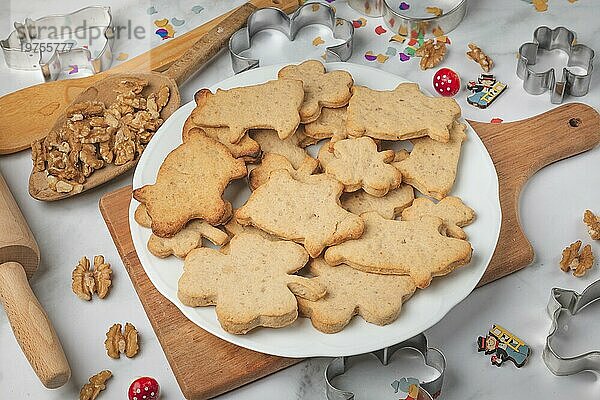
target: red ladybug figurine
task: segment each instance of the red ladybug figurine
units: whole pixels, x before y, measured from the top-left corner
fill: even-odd
[[[433,78],[433,86],[437,93],[443,96],[447,97],[451,97],[455,95],[459,92],[461,87],[460,82],[460,78],[458,74],[452,70],[448,68],[440,68],[435,74]]]
[[[159,392],[160,390],[158,382],[153,378],[149,377],[142,377],[135,380],[130,386],[128,392],[128,396],[129,400],[159,400]]]

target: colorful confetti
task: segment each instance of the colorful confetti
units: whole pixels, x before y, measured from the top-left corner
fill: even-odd
[[[391,57],[395,56],[397,53],[397,49],[393,47],[389,46],[391,47],[388,47],[385,54]]]
[[[503,119],[499,118],[492,118],[490,121],[490,123],[495,124],[499,124],[503,122]]]
[[[382,54],[378,54],[376,58],[376,61],[380,63],[385,63],[389,58],[389,56]]]
[[[377,58],[378,57],[371,52],[372,51],[367,51],[364,56],[367,61],[375,61]]]
[[[154,6],[151,6],[147,8],[146,13],[149,15],[156,14],[158,12]]]
[[[364,18],[360,18],[356,20],[351,21],[355,29],[360,28],[366,26],[367,22],[368,21]]]
[[[532,0],[532,4],[533,4],[536,10],[536,11],[541,12],[547,11],[548,7],[547,0]]]
[[[405,11],[403,10],[408,10],[410,7],[410,5],[405,2],[401,2],[399,6],[399,9]]]
[[[387,30],[380,25],[375,28],[375,32],[377,35],[381,35],[387,32]]]
[[[389,42],[394,42],[403,43],[406,41],[406,37],[398,34],[394,35],[389,39]]]
[[[201,5],[196,5],[191,8],[191,10],[193,13],[198,14],[204,10],[204,7],[200,6]]]
[[[74,74],[78,73],[78,65],[69,65],[70,70],[69,70],[68,74],[71,75],[69,74]]]
[[[414,57],[416,52],[415,48],[411,47],[408,47],[403,51],[407,54],[412,57]]]
[[[166,18],[158,20],[154,21],[155,26],[160,27],[155,32],[161,39],[165,40],[174,37],[175,33],[175,31],[173,27],[169,22],[170,21]]]
[[[116,58],[117,61],[122,61],[126,60],[129,56],[129,55],[130,54],[121,52],[121,54],[120,52]]]
[[[410,60],[411,58],[411,57],[403,52],[401,52],[400,51],[399,56],[400,61],[405,62]]]
[[[318,46],[325,43],[325,42],[320,36],[316,36],[318,37],[314,38],[312,42],[313,46]]]
[[[181,20],[174,17],[171,19],[171,23],[175,26],[180,26],[184,24],[185,22],[185,20],[181,19]]]
[[[443,14],[443,10],[441,8],[437,7],[426,7],[426,12],[434,15],[438,17],[442,15]]]

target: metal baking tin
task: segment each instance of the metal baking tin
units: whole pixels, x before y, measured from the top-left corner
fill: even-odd
[[[413,349],[419,352],[423,357],[425,364],[435,369],[439,372],[439,376],[429,381],[420,382],[420,394],[419,399],[430,399],[437,398],[441,392],[446,366],[446,361],[445,357],[441,351],[435,348],[429,348],[427,342],[427,337],[422,333],[403,342],[371,353],[377,357],[383,365],[387,365],[392,355],[397,351],[401,349]],[[339,357],[332,360],[325,369],[326,394],[328,400],[350,400],[354,399],[354,393],[338,389],[332,385],[331,381],[336,377],[345,373],[347,360],[351,357]]]
[[[523,87],[528,93],[536,95],[542,94],[547,90],[551,90],[551,103],[556,104],[562,103],[565,93],[574,96],[583,96],[588,93],[592,76],[594,52],[590,47],[580,44],[575,44],[576,38],[576,33],[562,26],[552,29],[542,25],[534,31],[533,42],[523,44],[519,49],[517,67],[517,76],[523,80]],[[557,49],[565,51],[568,55],[567,67],[563,68],[561,80],[557,81],[554,69],[541,72],[535,72],[529,67],[536,63],[538,49],[552,50]],[[582,75],[571,72],[566,68],[575,66],[586,70],[586,73]]]
[[[576,315],[580,311],[587,306],[600,299],[600,279],[590,285],[580,294],[572,290],[557,288],[552,288],[549,304],[548,302],[547,310],[552,319],[550,331],[546,339],[546,343],[542,356],[543,360],[550,371],[556,375],[562,376],[574,374],[588,370],[592,370],[600,372],[600,350],[596,350],[570,357],[563,357],[556,350],[553,345],[553,339],[558,335],[565,330],[566,324],[565,320]]]
[[[241,53],[250,48],[253,35],[262,30],[269,29],[274,29],[283,33],[292,41],[303,27],[314,24],[325,25],[332,30],[334,38],[344,40],[340,44],[326,48],[326,61],[347,61],[352,54],[352,47],[354,28],[351,22],[336,17],[334,9],[326,4],[314,3],[307,3],[299,8],[289,17],[282,11],[276,8],[263,8],[252,13],[248,19],[246,27],[239,30],[233,34],[229,41],[229,48],[233,69],[236,74],[260,66],[260,60],[245,56]]]
[[[4,54],[5,61],[8,67],[21,70],[41,70],[45,81],[56,80],[67,67],[74,66],[85,68],[93,73],[97,73],[109,68],[112,62],[112,47],[114,40],[113,18],[109,7],[99,6],[90,6],[68,14],[47,16],[34,20],[27,18],[24,23],[14,22],[15,30],[4,40],[0,40],[0,47]],[[23,45],[37,42],[56,43],[65,39],[59,33],[70,32],[75,34],[88,29],[91,33],[91,29],[102,31],[102,36],[96,39],[104,42],[103,46],[98,46],[101,50],[94,56],[88,48],[79,47],[68,49],[56,49],[46,62],[42,60],[43,54],[41,50],[24,51]]]
[[[401,2],[397,0],[384,0],[384,7],[383,18],[387,26],[396,33],[404,36],[408,36],[414,31],[421,33],[426,37],[431,37],[443,35],[448,33],[457,27],[463,19],[467,10],[467,0],[452,0],[453,6],[447,11],[445,10],[440,16],[422,17],[414,17],[400,10],[399,5]]]
[[[364,15],[371,17],[381,17],[384,12],[384,0],[348,0],[348,4],[350,7]]]

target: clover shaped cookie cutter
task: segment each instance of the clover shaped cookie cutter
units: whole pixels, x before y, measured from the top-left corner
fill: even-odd
[[[574,374],[588,370],[600,371],[600,350],[591,351],[586,353],[570,357],[564,357],[558,354],[553,345],[553,341],[556,336],[566,328],[566,322],[560,317],[566,313],[571,316],[576,315],[582,309],[600,299],[600,279],[590,285],[580,294],[572,290],[557,288],[553,288],[547,310],[552,319],[550,331],[546,339],[546,343],[542,356],[543,360],[550,371],[556,375],[561,376]]]
[[[95,74],[109,68],[112,62],[112,48],[114,41],[114,33],[113,20],[110,7],[100,6],[89,6],[68,14],[47,16],[34,20],[26,18],[24,23],[14,22],[15,30],[5,39],[0,41],[0,47],[3,51],[6,64],[10,68],[22,70],[35,70],[40,69],[45,81],[57,80],[68,67],[82,67]],[[99,50],[93,54],[87,45],[73,45],[78,39],[101,40],[101,45],[97,46]]]
[[[580,97],[588,93],[592,75],[594,52],[590,47],[580,44],[575,44],[576,34],[572,31],[564,27],[559,27],[552,29],[542,25],[535,30],[532,42],[523,44],[518,51],[517,76],[523,80],[523,87],[528,93],[536,95],[542,94],[547,90],[551,90],[551,103],[556,104],[562,103],[565,94]],[[567,53],[568,57],[567,67],[563,68],[561,79],[557,81],[554,68],[542,72],[535,72],[529,67],[536,63],[538,49],[552,50],[559,49]],[[578,74],[568,69],[570,67],[578,67],[585,70],[586,74]]]
[[[428,347],[426,336],[422,333],[403,342],[371,353],[378,358],[383,366],[388,365],[390,359],[395,352],[401,349],[411,349],[415,350],[421,354],[426,365],[435,369],[439,372],[439,376],[431,380],[420,382],[419,400],[434,399],[438,397],[441,393],[446,365],[446,360],[444,354],[438,349]],[[332,360],[325,369],[326,394],[328,400],[350,400],[354,399],[354,393],[347,391],[341,390],[332,385],[331,381],[336,377],[346,373],[347,360],[351,357],[339,357]]]
[[[229,41],[229,48],[233,69],[236,74],[259,66],[260,60],[242,55],[243,52],[251,47],[252,38],[257,32],[267,29],[275,29],[285,34],[290,41],[294,40],[298,32],[306,26],[316,24],[323,25],[331,29],[334,38],[343,40],[343,42],[326,48],[325,61],[347,61],[352,54],[352,46],[354,31],[352,23],[344,19],[336,17],[334,9],[326,4],[314,3],[306,3],[295,11],[290,17],[278,8],[262,8],[251,14],[247,21],[247,27],[239,30],[233,34]]]

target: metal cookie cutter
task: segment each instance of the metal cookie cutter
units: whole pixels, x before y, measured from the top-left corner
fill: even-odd
[[[563,357],[557,353],[553,346],[553,340],[558,333],[564,330],[565,324],[564,318],[561,318],[565,312],[572,316],[587,306],[600,299],[600,280],[591,284],[580,294],[572,290],[568,290],[559,288],[553,288],[547,310],[552,319],[552,324],[546,342],[542,357],[549,370],[556,375],[561,376],[575,374],[583,371],[590,370],[600,371],[600,351],[593,351],[572,357]]]
[[[97,73],[109,68],[112,62],[112,47],[114,40],[113,20],[109,7],[99,6],[90,6],[68,14],[47,16],[34,20],[27,18],[24,23],[14,22],[15,30],[4,40],[0,41],[6,64],[9,68],[24,70],[34,70],[41,69],[45,81],[56,80],[70,66],[87,69],[93,73]],[[79,45],[79,40],[87,39],[90,43],[94,40],[101,41],[97,52],[92,53],[87,44]]]
[[[229,42],[229,49],[231,56],[233,69],[236,74],[259,66],[260,60],[241,55],[242,52],[250,48],[253,35],[262,30],[269,29],[274,29],[283,33],[292,41],[303,27],[314,24],[325,25],[332,30],[334,38],[344,40],[340,44],[332,46],[326,48],[326,61],[347,61],[352,54],[352,45],[354,30],[352,23],[344,19],[336,18],[334,9],[328,5],[317,3],[307,3],[302,6],[293,14],[289,17],[281,10],[274,8],[263,8],[256,11],[248,17],[247,26],[233,34]]]
[[[551,90],[551,103],[556,104],[562,103],[565,93],[574,96],[583,96],[588,93],[592,75],[593,67],[594,50],[582,44],[575,44],[576,34],[567,28],[559,27],[553,30],[543,25],[534,31],[533,42],[524,44],[520,47],[517,68],[517,76],[523,80],[523,87],[528,93],[536,95],[542,94],[547,90]],[[563,69],[561,79],[557,82],[554,69],[550,69],[543,72],[535,72],[529,67],[536,63],[538,49],[552,50],[559,49],[565,51],[568,55],[567,67]],[[578,67],[585,70],[586,74],[579,74],[569,71],[568,67]]]
[[[408,36],[414,31],[421,33],[427,37],[434,37],[444,35],[456,28],[462,21],[467,11],[467,0],[444,0],[445,6],[446,5],[439,16],[427,13],[415,6],[411,8],[405,9],[401,5],[407,6],[410,1],[394,0],[384,0],[383,19],[387,26],[394,32],[403,36]]]
[[[437,398],[441,393],[446,365],[446,360],[442,352],[435,348],[429,348],[427,344],[427,337],[422,333],[398,344],[379,350],[371,352],[381,361],[382,365],[387,365],[392,355],[398,350],[407,348],[417,350],[423,357],[425,364],[437,370],[440,374],[435,379],[428,381],[420,382],[420,393],[419,400],[432,399]],[[334,378],[346,372],[346,364],[348,357],[338,357],[331,361],[325,370],[326,394],[328,400],[350,400],[354,399],[354,393],[335,388],[331,383]]]

